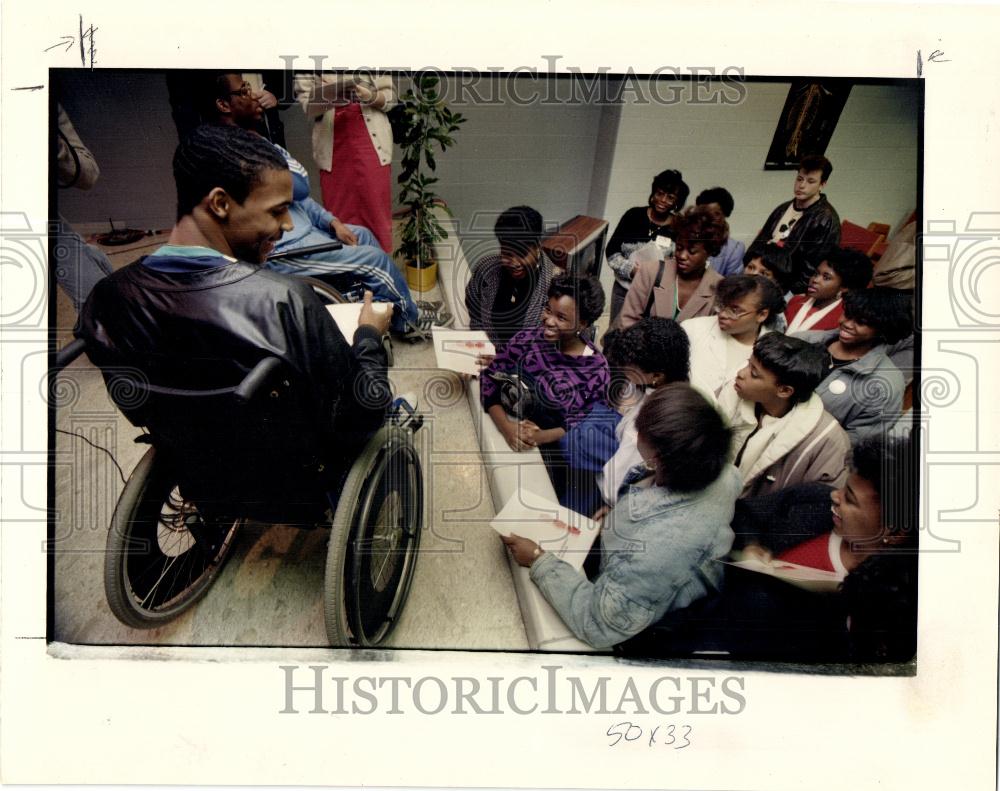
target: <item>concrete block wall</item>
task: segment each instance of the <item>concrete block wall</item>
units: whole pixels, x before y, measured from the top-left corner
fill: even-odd
[[[514,204],[529,203],[554,225],[580,212],[606,217],[613,226],[628,207],[645,203],[652,175],[667,167],[680,168],[694,193],[719,184],[734,193],[737,208],[730,222],[734,237],[751,239],[773,207],[791,196],[792,172],[763,170],[763,161],[788,89],[788,82],[747,82],[745,100],[737,105],[692,103],[684,93],[676,104],[635,104],[632,92],[621,105],[523,103],[513,99],[508,81],[484,76],[474,90],[494,103],[454,104],[469,119],[456,134],[457,145],[440,158],[437,190],[454,210],[463,246],[471,260],[495,249],[491,228],[496,214]],[[62,190],[59,194],[61,211],[71,222],[88,229],[108,229],[107,221],[144,229],[170,227],[174,220],[175,198],[170,162],[177,141],[162,73],[127,73],[78,70],[63,75],[63,102],[84,142],[93,150],[103,174],[92,191]],[[842,217],[864,224],[875,220],[895,225],[916,205],[918,98],[915,86],[855,85],[827,151],[836,168],[826,191]],[[314,198],[320,198],[319,175],[311,156],[311,121],[294,105],[283,113],[289,150],[310,170]],[[513,89],[520,97],[540,92],[528,77],[518,79]],[[394,165],[393,198],[397,194]]]

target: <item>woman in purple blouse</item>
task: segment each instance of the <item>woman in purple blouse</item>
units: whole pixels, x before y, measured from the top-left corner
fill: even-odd
[[[572,428],[583,420],[597,404],[605,402],[610,376],[607,361],[584,333],[603,312],[605,297],[599,281],[595,277],[578,278],[563,275],[553,279],[548,291],[540,326],[518,332],[485,369],[481,378],[481,394],[483,406],[511,448],[517,452],[556,443]],[[531,390],[535,405],[527,414],[508,416],[501,401],[501,388],[510,386],[510,375],[514,375]]]

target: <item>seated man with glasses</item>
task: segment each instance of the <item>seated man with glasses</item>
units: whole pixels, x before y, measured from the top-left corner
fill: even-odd
[[[708,398],[715,399],[725,384],[731,381],[746,364],[754,344],[761,335],[772,330],[786,303],[779,288],[772,280],[759,276],[734,275],[720,281],[715,291],[717,315],[691,318],[681,324],[688,336],[691,350],[690,382]]]
[[[407,337],[416,338],[425,336],[431,325],[446,323],[450,316],[421,312],[412,297],[405,278],[368,229],[343,223],[310,197],[310,186],[307,170],[284,148],[275,146],[287,162],[293,178],[293,200],[289,212],[293,226],[276,245],[275,252],[287,252],[340,240],[343,248],[269,261],[266,266],[271,270],[293,275],[318,277],[347,293],[357,284],[373,292],[376,300],[390,302],[395,306],[392,330]],[[224,73],[215,78],[210,97],[217,122],[254,132],[262,111],[250,86],[236,73]]]

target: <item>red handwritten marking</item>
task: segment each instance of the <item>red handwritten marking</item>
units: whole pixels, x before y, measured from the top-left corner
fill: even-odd
[[[567,524],[559,519],[554,519],[553,523],[557,528],[564,529],[572,535],[580,535],[581,532],[579,528]]]

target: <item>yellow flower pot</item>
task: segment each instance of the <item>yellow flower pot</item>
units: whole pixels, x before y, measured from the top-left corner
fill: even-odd
[[[436,286],[437,270],[437,263],[435,262],[423,268],[418,268],[410,264],[406,264],[406,276],[407,282],[411,290],[421,292],[431,291]]]

